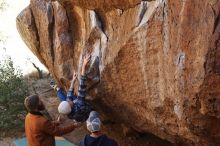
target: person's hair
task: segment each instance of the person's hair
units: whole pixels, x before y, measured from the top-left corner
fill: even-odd
[[[26,108],[29,112],[31,112],[37,109],[38,107],[39,101],[39,97],[36,93],[35,95],[32,95],[25,98],[24,104]]]

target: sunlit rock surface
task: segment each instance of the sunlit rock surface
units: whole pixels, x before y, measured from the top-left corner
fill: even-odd
[[[194,145],[216,145],[220,143],[220,44],[219,40],[220,34],[220,1],[216,0],[203,1],[199,0],[185,0],[181,1],[171,0],[153,0],[149,1],[133,0],[66,0],[62,1],[36,0],[31,0],[30,5],[17,16],[17,28],[25,43],[63,87],[67,90],[73,70],[79,73],[81,66],[81,58],[86,53],[92,53],[91,65],[88,69],[89,87],[89,95],[95,107],[102,115],[105,131],[118,140],[121,145],[127,145],[133,142],[138,145],[150,145],[148,133],[151,133],[159,138],[163,139],[175,144]]]

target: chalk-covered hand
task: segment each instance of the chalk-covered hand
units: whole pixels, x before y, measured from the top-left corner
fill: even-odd
[[[82,70],[81,75],[85,76],[83,75],[85,75],[85,71],[86,67],[89,63],[91,59],[91,55],[90,54],[86,54],[83,58]]]

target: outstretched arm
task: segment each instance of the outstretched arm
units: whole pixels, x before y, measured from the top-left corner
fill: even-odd
[[[75,129],[83,125],[79,123],[74,123],[64,127],[59,127],[57,123],[54,123],[48,120],[47,120],[45,121],[44,122],[43,127],[43,131],[48,134],[54,136],[61,136],[63,135],[71,132]]]
[[[72,78],[70,87],[67,94],[67,98],[72,101],[76,99],[78,97],[74,96],[74,84],[77,78],[77,74],[75,73],[73,73],[73,77]]]
[[[83,58],[83,62],[82,67],[81,76],[85,76],[85,72],[86,68],[89,63],[91,59],[91,55],[89,54],[85,55]]]
[[[88,55],[88,54],[84,56],[83,61],[82,69],[81,74],[80,80],[79,84],[78,97],[82,99],[85,99],[86,93],[86,79],[85,72],[86,68],[90,61],[91,57],[91,55]]]
[[[73,78],[72,76],[71,84],[69,89],[72,90],[74,89],[74,84],[77,78],[77,74],[75,73],[73,73]]]

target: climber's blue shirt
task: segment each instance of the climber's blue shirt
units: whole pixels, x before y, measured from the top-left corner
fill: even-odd
[[[74,119],[78,121],[85,121],[89,115],[89,113],[91,110],[91,106],[85,101],[86,93],[86,76],[81,76],[80,79],[78,91],[78,96],[76,96],[74,95],[74,91],[73,89],[69,89],[67,93],[67,97],[64,93],[62,89],[59,89],[57,92],[57,96],[59,97],[60,101],[65,101],[69,100],[73,102],[74,104],[74,108],[73,106],[71,113],[67,116],[71,119]]]

